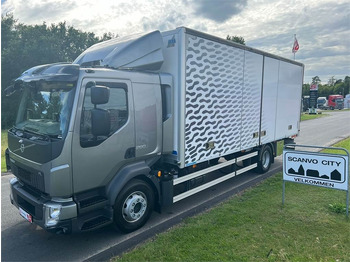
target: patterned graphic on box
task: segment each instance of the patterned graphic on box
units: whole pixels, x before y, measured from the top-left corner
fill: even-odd
[[[186,64],[186,107],[185,130],[185,162],[187,166],[193,163],[200,162],[234,152],[239,151],[241,147],[240,135],[241,129],[241,111],[243,79],[244,50],[235,48],[198,37],[187,35],[187,41]]]

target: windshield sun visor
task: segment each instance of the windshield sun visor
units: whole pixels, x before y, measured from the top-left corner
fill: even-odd
[[[49,64],[37,66],[31,68],[23,72],[21,76],[14,80],[13,84],[5,89],[5,95],[10,96],[23,87],[23,83],[28,83],[41,81],[52,82],[60,82],[75,83],[78,79],[80,66],[75,64],[63,63],[57,63],[53,64]]]

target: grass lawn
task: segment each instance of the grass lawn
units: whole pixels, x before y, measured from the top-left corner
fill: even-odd
[[[301,121],[309,120],[328,116],[330,115],[325,113],[319,114],[309,114],[311,115],[303,113],[302,113],[301,117]]]
[[[7,135],[7,130],[1,130],[1,172],[5,172],[7,171],[6,168],[5,151],[6,150],[8,146]]]
[[[281,155],[283,153],[284,141],[279,141],[277,144],[277,156]]]
[[[338,147],[347,149],[349,152],[350,154],[350,138],[343,140],[338,143],[335,145],[334,146],[334,147]],[[329,153],[342,154],[346,154],[345,151],[335,150],[329,149],[325,149],[327,150],[323,150],[322,152]]]
[[[186,219],[179,225],[126,253],[120,257],[116,257],[113,261],[350,261],[350,221],[346,218],[344,209],[346,198],[346,192],[311,186],[291,183],[286,183],[286,191],[285,206],[282,208],[282,174],[279,173],[260,184],[198,216]],[[350,150],[350,138],[343,142]]]

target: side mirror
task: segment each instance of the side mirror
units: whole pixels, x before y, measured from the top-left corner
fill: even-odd
[[[110,131],[110,115],[108,111],[106,110],[96,108],[91,110],[91,126],[92,130],[91,130],[94,137],[101,136],[108,136]]]
[[[110,94],[110,91],[108,87],[102,86],[97,86],[95,85],[91,87],[91,103],[95,105],[104,104],[108,103]]]

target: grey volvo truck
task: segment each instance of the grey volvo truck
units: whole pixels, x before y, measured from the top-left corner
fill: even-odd
[[[163,32],[156,31],[148,34],[115,39],[97,44],[86,50],[72,64],[62,63],[38,66],[25,71],[6,91],[8,95],[18,91],[22,93],[15,125],[8,132],[7,166],[15,176],[10,182],[11,190],[11,201],[25,219],[49,231],[66,233],[92,230],[112,223],[125,233],[141,228],[153,212],[247,171],[254,169],[262,173],[267,171],[274,160],[277,141],[293,139],[299,132],[302,83],[304,66],[296,62],[183,27],[171,31]],[[230,172],[217,172],[224,169]]]

